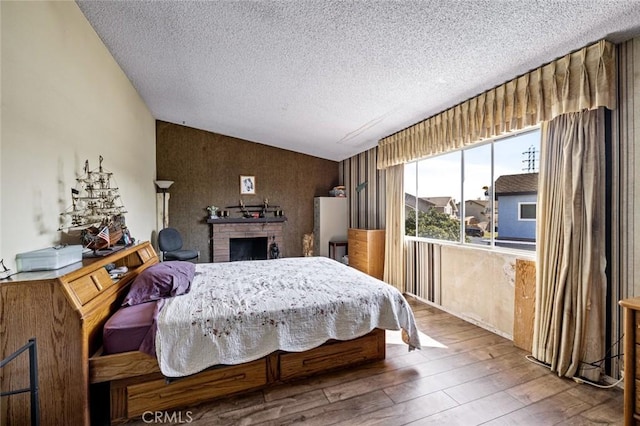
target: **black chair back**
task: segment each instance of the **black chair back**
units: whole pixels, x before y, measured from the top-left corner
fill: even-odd
[[[169,252],[179,250],[183,247],[183,242],[180,233],[174,228],[164,228],[159,232],[158,237],[158,246],[162,252]]]

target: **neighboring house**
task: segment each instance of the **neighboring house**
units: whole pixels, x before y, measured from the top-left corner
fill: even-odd
[[[418,207],[418,211],[425,212],[433,205],[422,198],[418,198],[417,203],[416,202],[416,196],[406,193],[405,193],[405,207],[414,210],[416,209],[416,204]]]
[[[429,204],[429,208],[432,208],[441,213],[444,213],[448,215],[453,218],[458,218],[458,208],[455,201],[453,197],[447,196],[443,196],[439,197],[423,197],[419,198]]]
[[[499,200],[498,210],[500,221],[498,228],[498,238],[503,240],[506,239],[524,241],[535,241],[536,235],[537,198],[538,184],[538,173],[522,173],[524,174],[504,175],[497,178],[495,185],[495,192],[496,200]]]
[[[458,218],[458,208],[454,198],[447,196],[443,196],[441,197],[419,197],[417,200],[418,211],[425,212],[432,208],[440,213],[444,213],[453,218]],[[416,197],[405,192],[405,204],[406,208],[415,209],[416,207]]]
[[[491,206],[490,200],[466,200],[464,205],[465,211],[465,225],[477,226],[485,230],[489,228],[489,224],[491,220],[490,210]]]

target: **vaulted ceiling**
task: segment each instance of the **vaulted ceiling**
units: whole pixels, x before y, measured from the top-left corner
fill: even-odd
[[[565,54],[603,38],[619,42],[640,34],[640,0],[496,0],[340,1],[310,0],[296,1],[274,0],[238,1],[217,0],[206,1],[78,1],[78,5],[157,119],[338,161],[375,146],[380,139]]]

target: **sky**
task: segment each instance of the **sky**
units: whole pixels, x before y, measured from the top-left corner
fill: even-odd
[[[452,196],[456,201],[460,201],[461,175],[461,152],[457,151],[418,162],[417,174],[420,181],[418,197]],[[502,175],[528,173],[527,152],[532,145],[535,149],[535,169],[530,172],[537,172],[539,164],[540,130],[536,130],[500,139],[494,142],[494,180]],[[490,163],[491,159],[491,144],[485,144],[464,151],[465,170],[464,199],[484,199],[484,191],[483,186],[492,186]],[[405,165],[405,192],[416,195],[416,169],[415,162]]]

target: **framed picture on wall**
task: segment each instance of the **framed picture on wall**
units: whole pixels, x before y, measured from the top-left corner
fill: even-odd
[[[255,176],[249,176],[241,175],[240,178],[240,193],[241,195],[250,194],[255,194]]]

